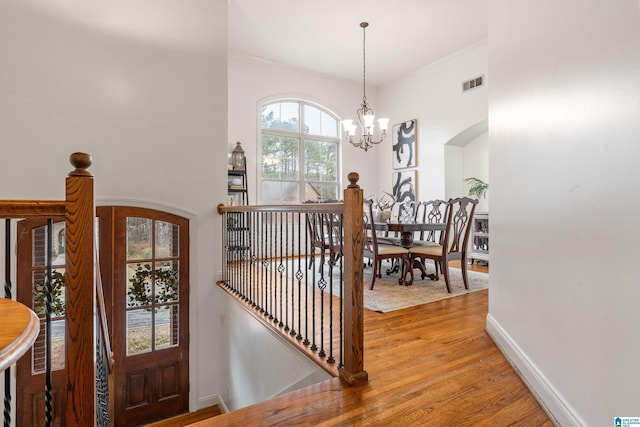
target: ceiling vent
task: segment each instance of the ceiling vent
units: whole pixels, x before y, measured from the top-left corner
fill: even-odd
[[[480,87],[484,85],[484,76],[482,75],[467,81],[463,82],[463,92],[465,92],[475,88]]]

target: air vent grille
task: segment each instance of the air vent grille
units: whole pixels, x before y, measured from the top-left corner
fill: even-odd
[[[477,77],[476,77],[467,81],[463,82],[463,92],[480,87],[484,85],[484,76],[482,75]]]

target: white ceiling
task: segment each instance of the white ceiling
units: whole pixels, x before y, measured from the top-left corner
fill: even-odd
[[[487,0],[256,0],[229,0],[229,46],[230,50],[268,61],[332,76],[361,82],[363,73],[362,44],[362,30],[359,24],[363,21],[370,22],[366,32],[366,83],[376,86],[383,85],[487,38]]]

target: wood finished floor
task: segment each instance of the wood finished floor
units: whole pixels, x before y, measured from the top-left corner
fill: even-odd
[[[369,375],[369,382],[353,387],[346,386],[336,378],[245,408],[188,425],[200,427],[205,426],[418,426],[503,426],[552,427],[553,424],[489,337],[485,331],[485,319],[488,309],[488,290],[483,290],[469,294],[389,313],[365,312],[365,367]]]

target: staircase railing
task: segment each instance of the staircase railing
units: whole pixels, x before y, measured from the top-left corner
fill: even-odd
[[[0,218],[19,219],[33,217],[65,217],[65,266],[66,278],[65,282],[66,346],[66,390],[67,404],[65,410],[66,426],[84,426],[97,424],[96,360],[96,329],[94,310],[96,306],[96,293],[94,251],[95,208],[93,176],[88,169],[91,164],[91,157],[84,153],[73,153],[69,159],[75,169],[69,173],[66,179],[66,193],[65,200],[0,200]]]
[[[350,185],[344,189],[344,203],[320,203],[293,205],[233,206],[218,205],[218,211],[222,216],[223,254],[223,276],[219,284],[257,314],[266,323],[280,332],[330,373],[337,374],[349,384],[368,380],[368,375],[364,369],[363,334],[363,193],[357,184],[358,174],[352,172],[349,176]]]

